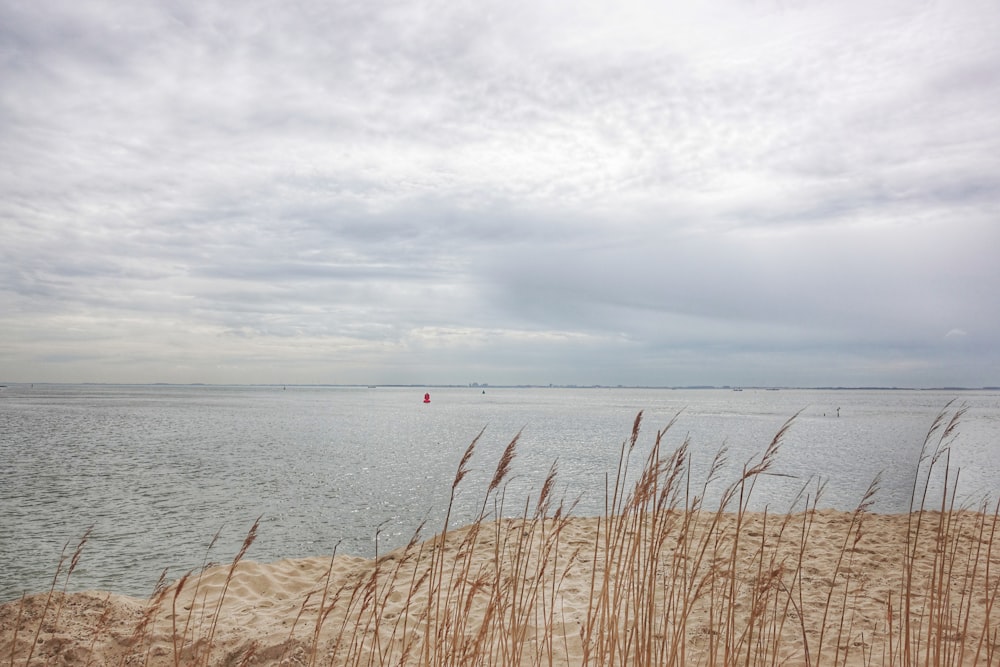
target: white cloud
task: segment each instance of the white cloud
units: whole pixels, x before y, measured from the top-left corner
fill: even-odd
[[[992,304],[1000,276],[991,254],[1000,236],[1000,81],[999,12],[992,3],[705,3],[679,9],[636,0],[612,6],[597,2],[487,3],[468,7],[442,2],[244,4],[238,13],[223,3],[164,2],[142,5],[60,2],[0,7],[0,149],[14,167],[0,174],[0,374],[5,380],[336,381],[465,381],[472,366],[481,381],[656,383],[754,382],[840,384],[996,384],[1000,360],[984,342],[1000,335],[1000,318]],[[970,331],[960,364],[940,343],[953,321]]]

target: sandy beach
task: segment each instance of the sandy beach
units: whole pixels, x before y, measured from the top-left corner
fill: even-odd
[[[1000,584],[1000,552],[994,549],[995,515],[970,512],[895,515],[815,511],[792,515],[688,513],[636,514],[607,519],[565,517],[481,522],[409,545],[374,560],[342,556],[288,560],[263,564],[238,559],[165,585],[149,601],[98,592],[32,596],[0,606],[0,659],[14,665],[59,665],[558,664],[708,664],[859,665],[898,664],[995,665],[1000,661],[1000,613],[994,610]]]

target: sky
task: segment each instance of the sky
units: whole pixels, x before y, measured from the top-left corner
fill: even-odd
[[[978,387],[1000,385],[1000,7],[996,0],[707,0],[700,2],[549,0],[240,0],[3,0],[0,17],[0,382],[371,384],[503,384]]]

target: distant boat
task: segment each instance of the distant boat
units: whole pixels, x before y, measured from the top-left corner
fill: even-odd
[[[425,393],[423,401],[425,403],[430,403],[431,401],[429,393]]]

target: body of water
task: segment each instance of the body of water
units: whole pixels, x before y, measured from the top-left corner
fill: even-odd
[[[620,450],[638,411],[644,411],[644,426],[635,455],[637,468],[659,430],[678,417],[665,439],[669,450],[690,439],[693,481],[699,488],[709,464],[724,445],[729,463],[708,492],[708,506],[751,458],[761,454],[786,419],[798,414],[783,443],[774,472],[757,483],[750,506],[786,512],[798,492],[825,483],[819,506],[853,510],[877,472],[883,476],[874,511],[907,512],[924,437],[936,416],[951,401],[968,408],[951,451],[951,467],[960,471],[961,501],[975,506],[985,497],[995,498],[1000,478],[1000,392],[976,391],[568,389],[539,388],[436,388],[425,405],[422,388],[15,385],[0,389],[0,602],[49,588],[63,544],[73,545],[90,525],[94,527],[69,588],[106,590],[138,596],[148,596],[164,568],[170,581],[201,565],[214,535],[219,537],[207,558],[221,563],[232,559],[255,518],[261,516],[259,536],[246,558],[262,561],[340,553],[368,556],[404,545],[423,520],[426,538],[440,529],[457,465],[468,444],[486,428],[456,499],[453,525],[469,521],[482,505],[484,493],[503,449],[519,431],[521,435],[505,505],[517,509],[536,492],[555,461],[560,496],[577,501],[576,516],[603,512],[606,478],[615,474]]]

